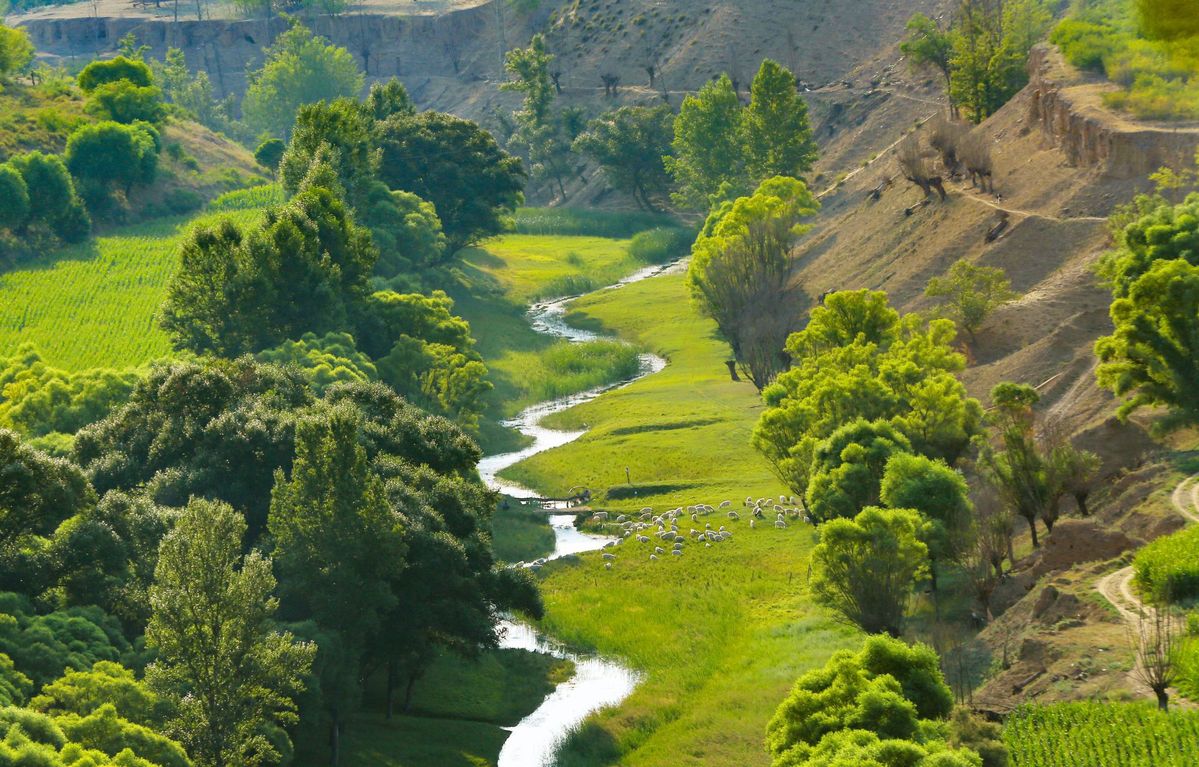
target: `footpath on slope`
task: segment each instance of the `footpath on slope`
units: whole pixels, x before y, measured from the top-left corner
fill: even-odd
[[[1135,569],[1130,565],[1105,576],[1096,583],[1096,591],[1115,607],[1125,622],[1134,631],[1138,631],[1141,618],[1146,613],[1146,606],[1134,592],[1131,584]],[[1171,496],[1172,504],[1177,512],[1191,523],[1199,523],[1199,474],[1184,478],[1175,488]]]

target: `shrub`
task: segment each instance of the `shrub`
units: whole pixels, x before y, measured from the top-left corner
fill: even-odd
[[[30,213],[30,203],[28,191],[26,184],[19,172],[9,165],[0,165],[0,228],[15,229],[24,224]]]
[[[148,87],[152,85],[152,76],[149,67],[143,62],[130,59],[123,56],[118,56],[113,59],[104,61],[95,61],[87,65],[79,74],[78,81],[80,88],[86,93],[90,94],[102,85],[123,81],[139,87]]]
[[[1135,583],[1156,601],[1175,602],[1199,598],[1199,527],[1193,527],[1176,533],[1158,538],[1137,552],[1134,562]]]
[[[159,144],[158,132],[143,123],[127,126],[110,120],[80,127],[68,140],[65,154],[67,167],[76,178],[95,184],[102,191],[114,185],[121,187],[127,192],[137,183],[150,183],[156,176]]]
[[[287,145],[281,139],[275,138],[267,138],[260,143],[255,151],[254,155],[255,159],[260,165],[273,171],[277,170]]]
[[[161,91],[155,86],[138,86],[126,80],[120,80],[98,86],[92,93],[87,104],[88,111],[102,118],[125,124],[129,124],[139,121],[159,123],[165,117]]]
[[[628,247],[629,255],[639,261],[650,263],[664,263],[687,255],[695,236],[693,232],[680,227],[664,227],[660,226],[639,233],[633,237]]]

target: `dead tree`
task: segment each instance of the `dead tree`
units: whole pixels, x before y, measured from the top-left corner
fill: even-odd
[[[897,149],[897,157],[901,173],[908,181],[921,188],[926,197],[931,197],[934,190],[938,193],[941,201],[946,200],[947,196],[943,183],[943,179],[936,173],[929,157],[922,149],[918,133],[912,133],[900,143]]]
[[[991,147],[981,131],[975,130],[964,136],[959,143],[958,154],[962,164],[970,178],[972,185],[984,192],[994,193],[993,166]]]
[[[1140,612],[1136,629],[1132,639],[1135,656],[1135,673],[1138,679],[1154,693],[1160,710],[1168,712],[1169,690],[1176,676],[1179,651],[1179,639],[1178,622],[1170,612],[1168,606],[1154,605]]]
[[[552,70],[549,74],[557,95],[561,95],[562,91],[561,80],[562,74],[561,70]]]
[[[656,68],[654,64],[646,64],[644,69],[649,78],[649,87],[653,88],[655,84],[655,80],[657,72]]]
[[[615,97],[617,94],[617,90],[620,80],[618,75],[607,73],[600,76],[605,89],[605,97]]]
[[[949,177],[953,177],[958,174],[960,165],[959,148],[961,140],[969,130],[968,126],[941,115],[932,121],[928,129],[930,146],[939,154],[943,168]]]

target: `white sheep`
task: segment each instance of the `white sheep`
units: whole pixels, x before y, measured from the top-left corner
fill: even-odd
[[[656,547],[655,548],[655,554],[664,554],[666,550],[659,546],[658,546]]]
[[[740,519],[739,514],[735,511],[729,511],[727,514],[728,519],[736,521]]]
[[[636,540],[640,543],[650,543],[650,538],[646,536],[642,535],[638,535]]]
[[[722,509],[731,508],[732,504],[731,500],[725,500],[720,503],[719,508]]]
[[[787,523],[781,519],[775,521],[775,528],[783,529],[787,528]]]
[[[616,522],[622,524],[626,523],[628,519],[627,515],[621,514],[616,518]]]
[[[654,554],[650,554],[648,558],[652,561],[657,561],[658,557]]]
[[[594,520],[603,521],[608,521],[609,517],[609,513],[605,511],[594,512],[593,518]]]
[[[671,552],[673,556],[681,556],[683,555],[683,551],[678,549],[676,549]]]
[[[755,519],[751,517],[749,521],[749,525],[750,529],[754,529],[756,525],[756,521]]]
[[[613,562],[605,562],[604,565],[606,570],[611,570],[613,566]]]
[[[614,561],[617,557],[613,554],[609,553],[602,553],[602,559],[608,561]]]

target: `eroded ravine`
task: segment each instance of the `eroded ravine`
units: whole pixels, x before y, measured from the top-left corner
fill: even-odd
[[[630,695],[640,679],[635,671],[613,660],[591,653],[576,651],[522,623],[505,621],[501,648],[540,651],[575,663],[575,676],[557,686],[535,711],[514,726],[499,755],[498,767],[552,767],[559,744],[593,712],[618,704]],[[479,464],[480,476],[489,487],[515,498],[533,498],[539,494],[497,476],[501,471],[534,455],[569,443],[581,437],[586,431],[560,431],[540,425],[547,416],[583,404],[663,369],[667,361],[655,354],[641,354],[639,373],[633,378],[533,405],[503,424],[533,440],[522,450],[484,457]],[[578,295],[533,305],[529,312],[530,324],[538,332],[576,344],[605,338],[599,334],[570,326],[565,320],[567,306]],[[555,537],[555,548],[547,560],[598,549],[613,539],[581,533],[575,526],[573,514],[553,515],[550,520]],[[679,268],[681,261],[671,265],[647,267],[602,290],[610,290]]]

